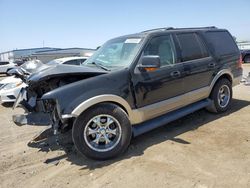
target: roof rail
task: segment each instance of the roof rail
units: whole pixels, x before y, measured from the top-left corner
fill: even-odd
[[[170,30],[174,30],[189,29],[217,29],[217,27],[213,26],[209,26],[207,27],[197,27],[183,28],[178,28],[168,27],[158,28],[142,31],[141,33],[151,32],[156,31],[161,31]]]
[[[209,26],[207,27],[197,27],[183,28],[174,28],[175,30],[182,29],[217,29],[217,27],[213,26]]]
[[[157,28],[143,31],[141,33],[151,32],[156,31],[163,31],[167,30],[174,29],[173,27],[165,27],[161,28]]]

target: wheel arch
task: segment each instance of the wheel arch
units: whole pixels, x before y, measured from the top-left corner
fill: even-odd
[[[79,116],[81,114],[90,108],[99,104],[105,103],[109,103],[114,104],[118,106],[127,114],[129,118],[132,116],[132,110],[130,106],[127,102],[126,100],[119,96],[115,95],[105,94],[107,95],[101,95],[93,97],[81,103],[73,110],[71,114],[75,117]]]
[[[232,85],[233,83],[233,74],[228,69],[224,69],[217,73],[216,75],[212,81],[211,85],[210,86],[210,90],[209,95],[210,95],[216,83],[220,80],[224,78],[228,79],[231,83]]]

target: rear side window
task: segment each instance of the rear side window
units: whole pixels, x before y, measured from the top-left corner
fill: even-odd
[[[0,62],[0,65],[5,65],[9,64],[9,62]]]
[[[182,62],[187,61],[203,58],[209,56],[207,51],[202,40],[200,38],[196,33],[179,33],[181,34],[176,34],[179,45],[181,49],[181,52]]]
[[[234,54],[234,53],[238,53],[238,48],[235,43],[233,39],[230,34],[226,31],[210,31],[206,33],[206,35],[207,39],[210,44],[211,45],[212,45],[214,50],[216,54],[220,56]]]
[[[77,59],[75,60],[66,61],[64,64],[73,65],[79,65],[80,64]]]
[[[79,59],[80,64],[83,64],[86,60],[87,59]]]

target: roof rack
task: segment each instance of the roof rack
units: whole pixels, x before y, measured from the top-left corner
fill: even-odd
[[[173,27],[165,27],[161,28],[157,28],[143,31],[141,33],[151,32],[156,31],[163,31],[167,30],[174,29]]]
[[[210,26],[206,27],[197,27],[183,28],[177,28],[169,27],[157,28],[143,31],[140,33],[144,33],[158,31],[173,30],[189,29],[217,29],[217,27],[213,26]]]
[[[209,26],[207,27],[197,27],[183,28],[174,28],[175,30],[184,29],[217,29],[217,27],[213,26]]]

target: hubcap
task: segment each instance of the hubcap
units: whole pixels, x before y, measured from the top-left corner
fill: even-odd
[[[219,90],[218,95],[218,102],[219,106],[223,108],[227,106],[230,100],[231,95],[229,87],[226,85],[222,85]]]
[[[96,151],[100,152],[104,152],[112,150],[119,142],[121,138],[121,128],[120,124],[117,119],[112,116],[106,114],[102,114],[94,117],[88,122],[84,130],[84,137],[85,141],[90,148]]]

